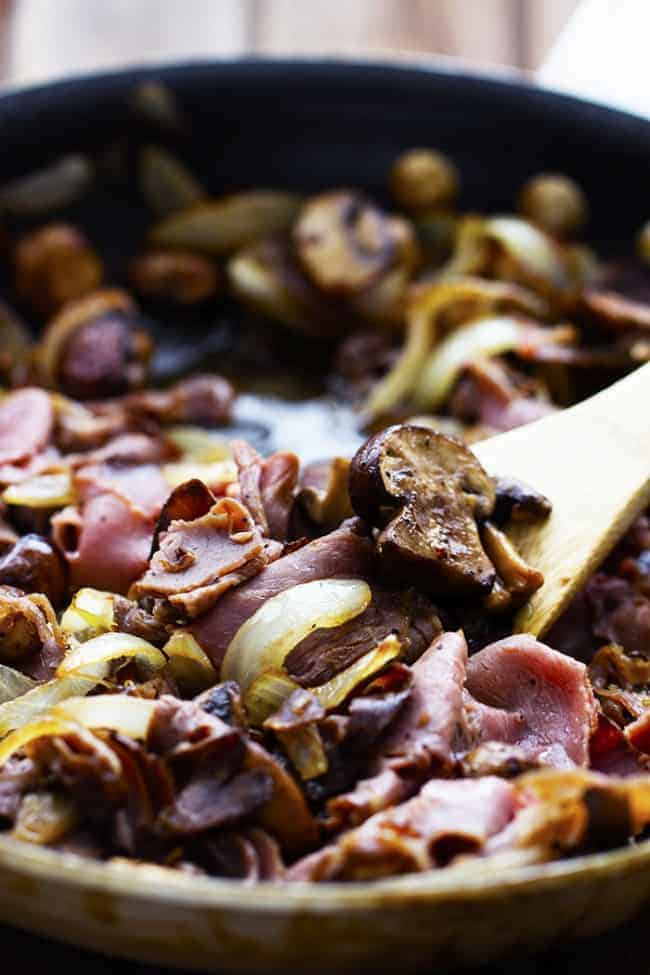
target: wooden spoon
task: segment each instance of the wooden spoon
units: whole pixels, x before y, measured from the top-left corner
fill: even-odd
[[[524,558],[543,573],[546,581],[517,615],[514,629],[539,635],[552,625],[632,523],[650,503],[650,362],[604,391],[575,406],[473,446],[474,451],[490,474],[517,477],[548,496],[553,505],[552,515],[542,523],[512,525],[507,532]]]

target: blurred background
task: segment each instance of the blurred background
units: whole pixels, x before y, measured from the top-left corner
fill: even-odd
[[[532,73],[542,83],[650,115],[650,71],[646,55],[650,24],[650,0],[0,0],[0,71],[5,82],[42,81],[72,73],[158,59],[225,56],[244,54],[382,54],[456,59],[482,69]]]

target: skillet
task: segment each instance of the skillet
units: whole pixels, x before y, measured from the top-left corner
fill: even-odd
[[[511,208],[514,190],[533,172],[553,169],[576,177],[590,198],[593,215],[588,235],[604,253],[623,253],[648,209],[647,176],[650,153],[650,122],[517,83],[410,67],[327,61],[241,61],[146,68],[87,77],[4,95],[0,101],[0,121],[4,150],[0,162],[0,180],[14,178],[74,150],[94,150],[123,134],[130,93],[138,82],[152,77],[172,87],[193,123],[188,161],[210,189],[222,191],[263,185],[313,191],[338,185],[358,185],[381,199],[386,171],[400,150],[419,144],[435,145],[453,158],[463,174],[463,206],[489,211]],[[443,968],[487,960],[602,931],[642,910],[650,897],[650,841],[627,849],[532,867],[505,867],[496,873],[477,865],[372,884],[243,888],[240,884],[175,876],[155,868],[117,862],[107,866],[0,839],[0,920],[98,950],[154,962],[206,969],[250,971],[353,970],[363,963],[386,969],[398,959],[403,970]],[[96,240],[118,277],[125,244],[143,233],[148,217],[128,197],[113,195],[109,188],[92,195],[75,214]],[[198,323],[183,334],[182,343],[199,345],[207,323]],[[163,336],[174,354],[180,347],[172,323]]]

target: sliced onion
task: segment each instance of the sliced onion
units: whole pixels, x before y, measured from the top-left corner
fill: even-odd
[[[366,609],[373,597],[367,582],[357,579],[322,579],[294,586],[267,600],[238,630],[228,647],[222,664],[221,675],[223,680],[231,679],[237,681],[244,695],[257,675],[266,671],[281,668],[288,653],[313,630],[338,626],[357,616]]]
[[[420,373],[424,359],[428,355],[434,340],[434,325],[431,316],[425,312],[417,312],[408,316],[406,331],[406,339],[400,355],[391,369],[381,381],[375,384],[362,409],[365,424],[376,417],[387,413],[408,396]]]
[[[191,634],[183,631],[178,631],[172,634],[162,650],[169,660],[169,669],[180,690],[185,693],[193,695],[215,683],[219,677],[211,661]]]
[[[388,412],[410,396],[420,377],[424,364],[439,336],[439,317],[456,305],[461,308],[467,319],[489,314],[499,308],[506,307],[532,315],[543,315],[547,306],[531,291],[508,282],[493,281],[467,276],[448,276],[413,289],[408,304],[406,340],[399,358],[385,377],[374,386],[362,411],[366,422]]]
[[[167,659],[162,651],[150,643],[134,635],[117,632],[103,634],[71,648],[57,668],[57,677],[64,677],[72,675],[87,676],[92,673],[91,669],[97,665],[121,658],[133,658],[139,663],[154,671],[162,668],[167,663]]]
[[[284,669],[271,669],[263,672],[252,681],[244,696],[244,702],[249,723],[256,727],[261,727],[266,719],[276,712],[294,691],[300,689],[300,685],[290,678]]]
[[[36,682],[32,679],[19,671],[0,663],[0,705],[6,702],[11,701],[27,692],[36,686]]]
[[[151,720],[157,705],[157,701],[134,697],[124,694],[107,694],[88,697],[71,697],[52,708],[51,716],[73,721],[89,729],[104,729],[118,732],[132,738],[142,740],[146,738]]]
[[[328,761],[318,729],[314,724],[276,733],[293,765],[301,778],[305,781],[324,775],[328,769]]]
[[[339,706],[359,684],[377,673],[389,663],[400,655],[402,648],[400,642],[395,635],[390,634],[377,646],[324,684],[309,689],[325,710],[330,710]]]
[[[51,473],[44,473],[24,480],[10,486],[3,492],[2,497],[6,504],[24,506],[32,508],[58,508],[74,503],[75,498],[72,481],[72,477],[69,471],[60,471]]]
[[[426,359],[412,397],[420,408],[436,409],[445,401],[465,365],[478,359],[502,354],[516,348],[521,335],[521,323],[516,319],[509,317],[492,317],[479,320],[463,326],[446,337]]]
[[[232,459],[232,452],[228,440],[221,435],[201,427],[189,425],[180,425],[167,428],[164,432],[165,438],[171,441],[182,453],[184,460],[189,460],[207,463]]]
[[[18,728],[0,742],[0,768],[16,752],[32,741],[40,737],[73,734],[83,729],[76,723],[59,717],[45,716],[40,720],[30,723]]]
[[[235,194],[217,199],[203,201],[169,216],[155,226],[150,234],[152,243],[161,246],[189,249],[213,255],[228,253],[254,240],[283,231],[289,227],[298,212],[300,201],[296,195],[278,191],[255,190]]]
[[[561,253],[549,237],[532,224],[518,217],[502,216],[489,219],[484,224],[483,231],[487,238],[497,241],[510,256],[527,272],[535,279],[540,279],[554,288],[562,288],[567,286],[568,280],[567,270],[561,259]]]
[[[165,150],[156,146],[148,146],[142,150],[140,162],[140,185],[146,203],[155,213],[161,216],[189,207],[205,197],[205,190],[190,172],[185,165]]]
[[[319,304],[309,285],[293,265],[290,249],[275,239],[261,239],[234,254],[228,261],[226,271],[230,287],[236,298],[257,313],[302,332],[322,334],[323,326],[329,325],[325,303]],[[330,328],[326,326],[325,331],[330,332]],[[324,313],[326,321],[321,321]]]
[[[61,629],[66,635],[84,639],[110,631],[114,621],[114,594],[86,587],[77,591],[72,601],[61,617]]]
[[[67,206],[77,199],[86,191],[93,179],[93,169],[91,163],[85,156],[73,154],[62,158],[52,165],[6,185],[0,191],[0,208],[18,216],[36,216]]]
[[[231,460],[218,460],[213,462],[205,463],[195,460],[166,463],[162,468],[163,477],[170,487],[175,488],[189,480],[196,478],[200,480],[209,487],[224,486],[237,481],[237,469],[235,463]]]
[[[101,681],[101,677],[93,676],[56,678],[36,686],[17,697],[0,705],[0,737],[16,729],[21,728],[47,712],[55,705],[68,697],[86,695]]]

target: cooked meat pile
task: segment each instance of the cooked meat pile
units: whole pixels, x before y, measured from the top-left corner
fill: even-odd
[[[429,149],[411,150],[397,160],[388,180],[395,213],[356,190],[336,190],[305,198],[285,192],[249,191],[213,199],[180,159],[174,101],[167,92],[167,120],[143,120],[146,146],[128,137],[125,179],[134,181],[156,217],[145,248],[127,255],[122,273],[111,270],[85,230],[61,217],[101,165],[60,164],[1,192],[8,223],[1,250],[13,281],[0,315],[0,731],[0,826],[15,839],[105,860],[124,856],[191,873],[253,881],[368,880],[484,859],[494,865],[530,864],[636,842],[650,826],[650,521],[641,517],[544,641],[511,632],[514,615],[544,581],[509,541],[508,525],[551,518],[551,503],[531,486],[489,475],[470,449],[473,441],[539,418],[594,391],[650,357],[650,275],[645,231],[637,260],[607,265],[574,237],[588,217],[588,202],[572,180],[552,173],[533,177],[520,191],[518,216],[461,215],[455,205],[461,177],[449,159]],[[306,465],[291,451],[262,454],[232,424],[240,396],[227,377],[206,372],[155,384],[156,345],[147,322],[161,314],[183,326],[192,310],[218,307],[227,315],[238,308],[283,351],[301,335],[331,394],[357,409],[360,448],[354,456],[327,456]]]

